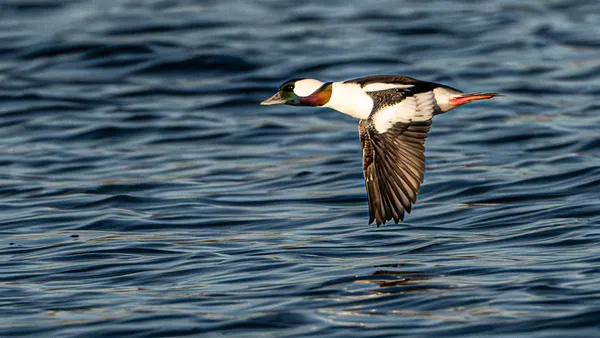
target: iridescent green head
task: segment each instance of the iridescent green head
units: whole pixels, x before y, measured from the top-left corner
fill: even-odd
[[[262,102],[261,105],[266,105],[285,104],[299,106],[324,106],[329,100],[332,93],[332,83],[324,83],[318,80],[312,79],[292,79],[281,85],[278,92],[270,98]]]

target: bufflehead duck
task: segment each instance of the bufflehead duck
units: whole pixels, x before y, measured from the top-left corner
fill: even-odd
[[[493,98],[497,93],[466,93],[448,86],[403,76],[379,75],[338,82],[324,82],[314,79],[303,78],[290,80],[281,85],[277,93],[260,104],[265,105],[285,104],[297,106],[309,106],[328,107],[359,119],[359,131],[360,141],[363,151],[363,169],[367,192],[370,217],[369,224],[375,222],[379,226],[393,219],[397,223],[404,219],[405,212],[410,213],[412,206],[416,201],[424,177],[425,167],[424,144],[434,116],[447,112],[456,107],[473,101]]]

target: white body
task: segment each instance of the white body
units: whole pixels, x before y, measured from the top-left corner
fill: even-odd
[[[424,121],[432,118],[434,114],[447,112],[455,107],[449,103],[452,99],[461,96],[462,92],[446,87],[438,87],[430,91],[410,96],[395,104],[391,102],[389,106],[377,111],[372,118],[378,131],[383,133],[396,122]],[[357,83],[333,82],[332,87],[332,93],[330,99],[323,107],[331,108],[348,115],[360,119],[368,119],[373,109],[373,100],[367,93],[396,88],[410,88],[415,85],[409,84],[387,83],[372,83],[362,87]],[[308,96],[320,88],[325,83],[314,79],[304,79],[296,82],[294,92],[301,96]]]

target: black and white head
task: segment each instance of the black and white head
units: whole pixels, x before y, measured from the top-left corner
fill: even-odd
[[[324,83],[315,79],[305,78],[289,80],[281,85],[277,93],[268,99],[261,102],[261,105],[269,105],[284,104],[298,106],[323,106],[328,102],[332,94],[332,87],[331,83]]]

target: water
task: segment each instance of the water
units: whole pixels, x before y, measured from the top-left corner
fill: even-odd
[[[0,11],[0,337],[154,337],[163,336],[348,337],[433,336],[456,337],[587,337],[600,335],[600,141],[598,130],[600,123],[600,6],[597,1],[394,2],[390,1],[252,2],[247,1],[125,0],[87,1],[3,0]],[[402,74],[444,83],[468,91],[496,91],[506,96],[471,104],[436,118],[427,144],[428,170],[425,183],[412,214],[400,225],[369,226],[356,120],[330,110],[259,106],[283,81],[300,75],[336,81],[371,74]]]

